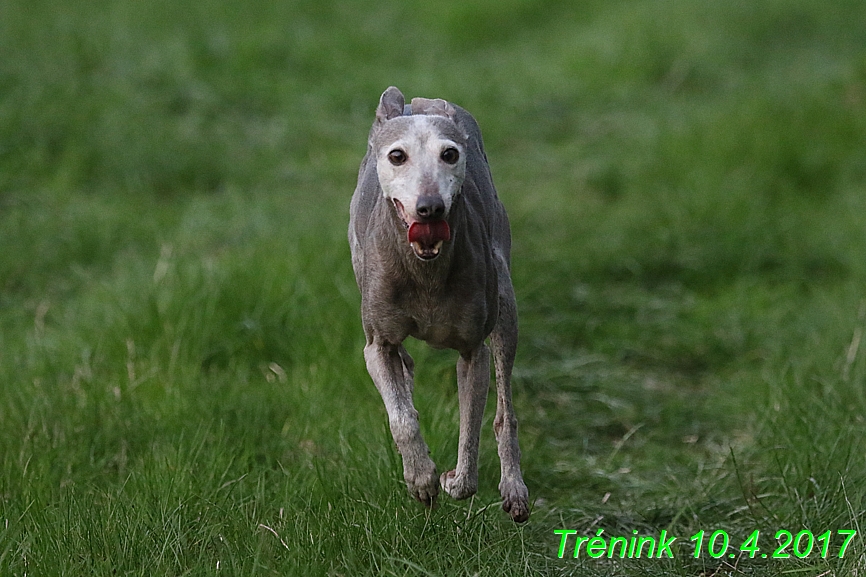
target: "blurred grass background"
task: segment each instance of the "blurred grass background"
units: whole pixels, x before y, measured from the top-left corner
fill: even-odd
[[[866,267],[866,4],[859,1],[764,0],[708,4],[689,0],[415,2],[211,0],[173,2],[9,0],[0,6],[0,573],[12,575],[780,575],[858,575],[865,571],[864,542],[859,534],[843,559],[816,555],[772,561],[741,557],[738,546],[756,528],[769,554],[776,531],[860,529],[864,506]],[[378,95],[392,83],[411,96],[443,97],[473,111],[484,132],[494,177],[513,221],[514,277],[521,314],[521,343],[514,382],[526,479],[535,503],[531,522],[519,528],[497,509],[498,464],[487,414],[482,450],[480,492],[470,503],[443,498],[431,513],[408,498],[382,404],[364,369],[358,303],[345,237],[351,191]],[[435,460],[443,471],[456,460],[457,410],[452,355],[417,346],[416,405]],[[557,559],[559,528],[616,535],[678,535],[674,561]],[[693,558],[689,535],[727,529],[736,558]]]

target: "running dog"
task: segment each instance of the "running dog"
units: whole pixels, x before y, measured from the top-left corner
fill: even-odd
[[[392,435],[403,460],[404,476],[410,495],[432,507],[441,488],[457,500],[477,493],[479,436],[490,380],[490,349],[495,363],[497,405],[494,428],[501,465],[500,491],[504,509],[517,522],[525,522],[530,514],[528,492],[519,467],[520,453],[510,383],[518,336],[517,310],[510,274],[510,230],[508,218],[493,185],[479,127],[470,113],[444,100],[415,98],[407,106],[403,94],[393,86],[382,93],[350,207],[349,237],[354,273],[361,295],[361,316],[366,339],[364,355],[369,373],[384,401]],[[457,467],[439,476],[420,431],[417,412],[413,404],[414,362],[402,344],[408,335],[427,342],[431,347],[455,349],[459,354],[457,374],[460,419]]]

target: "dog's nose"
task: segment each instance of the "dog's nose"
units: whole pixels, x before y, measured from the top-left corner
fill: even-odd
[[[444,216],[445,210],[445,205],[443,199],[438,195],[424,195],[419,197],[416,206],[416,214],[423,220],[431,220],[440,219]]]

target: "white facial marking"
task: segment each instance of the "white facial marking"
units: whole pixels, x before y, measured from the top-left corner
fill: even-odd
[[[416,207],[419,197],[425,194],[438,194],[444,202],[446,217],[449,212],[454,199],[459,193],[465,178],[466,161],[464,147],[441,134],[430,117],[419,115],[405,118],[412,121],[396,141],[381,144],[377,152],[377,170],[384,197],[402,204],[402,217],[409,224],[417,220]],[[446,149],[456,149],[459,156],[456,162],[450,164],[441,156]]]

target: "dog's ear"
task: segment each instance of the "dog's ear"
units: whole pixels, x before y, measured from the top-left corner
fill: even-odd
[[[398,88],[391,86],[381,95],[380,101],[376,111],[376,122],[381,123],[387,120],[403,115],[405,99],[404,96]]]
[[[412,99],[411,104],[413,114],[444,116],[453,120],[457,114],[455,109],[451,104],[444,100],[440,99],[430,99],[417,97]]]

